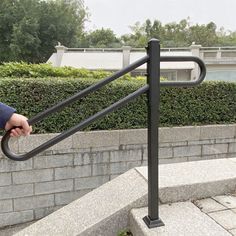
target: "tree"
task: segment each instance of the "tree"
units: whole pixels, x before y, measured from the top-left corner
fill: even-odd
[[[10,45],[12,60],[17,59],[17,60],[26,61],[37,62],[37,61],[39,57],[39,50],[41,41],[40,40],[38,36],[39,26],[36,20],[25,17],[21,20],[21,21],[15,24],[14,24],[13,28],[12,37]]]
[[[0,61],[4,61],[9,60],[10,52],[10,44],[12,36],[13,26],[13,25],[16,21],[14,14],[13,2],[11,1],[6,0],[2,0],[1,2],[0,0]]]
[[[130,26],[130,28],[132,32],[131,34],[127,34],[122,36],[121,39],[123,43],[123,44],[138,48],[141,47],[145,47],[147,43],[148,39],[147,40],[146,31],[145,33],[146,28],[145,24],[141,24],[140,22],[136,22],[133,26]]]
[[[156,20],[152,21],[149,19],[146,20],[144,24],[137,22],[132,26],[130,27],[132,32],[121,37],[124,44],[129,45],[133,47],[142,47],[146,46],[147,42],[150,38],[155,38],[159,39],[162,47],[186,47],[190,45],[194,42],[203,46],[236,46],[236,32],[225,31],[225,30],[221,28],[220,31],[217,31],[217,27],[215,23],[211,22],[205,25],[204,24],[200,25],[201,24],[191,25],[190,22],[190,18],[187,18],[180,21],[179,23],[173,22],[163,25],[160,21]]]
[[[150,38],[154,38],[161,39],[163,36],[164,30],[160,21],[156,20],[154,20],[153,24],[150,30],[150,35],[147,36]]]
[[[145,32],[148,38],[151,38],[152,36],[152,24],[150,19],[147,19],[145,23]]]
[[[216,30],[217,27],[216,27],[215,23],[211,22],[206,25],[194,25],[189,28],[188,37],[187,41],[188,41],[189,45],[192,42],[194,42],[203,46],[214,46],[218,45],[218,38]]]
[[[79,37],[84,33],[84,23],[87,18],[87,13],[82,0],[50,0],[46,1],[36,0],[2,0],[0,3],[0,62],[13,60],[14,61],[21,60],[29,62],[44,62],[47,60],[54,50],[54,46],[59,42],[69,47],[76,47]]]
[[[41,2],[40,6],[39,29],[40,38],[43,44],[41,48],[43,55],[42,61],[46,61],[54,50],[54,46],[58,44],[58,42],[68,47],[76,47],[78,43],[79,38],[83,34],[84,30],[84,23],[87,18],[86,12],[81,1],[69,0],[59,0],[55,1],[51,0],[47,2]]]
[[[120,47],[121,45],[120,40],[119,40],[111,29],[107,29],[101,28],[103,29],[98,29],[89,33],[85,36],[87,40],[87,46],[85,47],[95,47],[99,48],[108,47],[114,48],[112,47]]]

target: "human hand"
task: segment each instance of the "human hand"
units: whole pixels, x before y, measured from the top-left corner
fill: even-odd
[[[26,136],[30,134],[32,131],[32,127],[28,125],[27,118],[25,116],[15,113],[14,113],[7,122],[5,126],[5,130],[8,130],[16,126],[17,128],[12,129],[10,135],[12,137]],[[19,127],[21,128],[18,128]]]

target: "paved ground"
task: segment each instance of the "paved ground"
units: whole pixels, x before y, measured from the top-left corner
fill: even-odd
[[[229,195],[225,195],[213,197],[191,202],[190,201],[167,204],[160,205],[160,217],[165,226],[149,229],[143,221],[143,216],[147,215],[147,207],[143,208],[137,208],[132,210],[130,219],[131,231],[134,235],[151,236],[190,236],[236,236],[236,194]]]
[[[225,229],[230,235],[236,236],[236,193],[232,194],[219,196],[203,199],[192,202],[205,214],[212,219],[219,225]],[[15,233],[21,230],[29,225],[33,223],[34,222],[29,222],[31,223],[27,223],[0,229],[0,236],[11,236]]]
[[[194,204],[200,208],[202,212],[206,214],[211,218],[217,223],[220,225],[231,234],[231,235],[236,236],[236,192],[235,194],[219,196],[214,197],[201,200],[194,202]]]

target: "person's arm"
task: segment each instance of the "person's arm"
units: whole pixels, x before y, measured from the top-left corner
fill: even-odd
[[[6,124],[7,122],[10,118],[16,111],[15,109],[0,102],[0,127],[1,129],[5,129]]]
[[[10,136],[15,137],[17,137],[23,135],[29,135],[32,131],[32,127],[28,125],[27,119],[25,116],[15,113],[16,110],[13,108],[6,105],[2,103],[0,103],[0,128],[7,130],[8,130],[16,126],[22,128],[16,128],[11,130],[11,132]]]

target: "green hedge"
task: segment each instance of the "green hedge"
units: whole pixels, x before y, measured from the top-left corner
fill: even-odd
[[[32,78],[32,77],[36,78],[41,77],[39,78],[48,77],[60,77],[89,78],[95,78],[100,79],[106,77],[112,73],[101,70],[94,71],[85,69],[79,69],[71,67],[54,67],[50,64],[46,63],[37,64],[33,64],[22,62],[9,62],[7,63],[3,63],[0,67],[0,78],[9,77],[17,77]]]
[[[195,88],[161,88],[161,98],[160,115],[161,126],[190,125],[203,124],[236,123],[236,83],[214,82],[206,82]],[[18,112],[30,117],[34,116],[39,112],[89,86],[97,81],[96,79],[56,78],[2,78],[0,81],[0,101],[16,108]],[[79,123],[82,120],[97,112],[141,87],[146,83],[142,80],[123,80],[121,79],[110,84],[75,103],[64,110],[53,115],[33,127],[35,133],[49,133],[60,132]],[[147,126],[146,120],[147,116],[147,105],[146,95],[143,95],[119,110],[112,113],[100,120],[87,127],[87,130],[123,129],[134,128],[143,128]]]

